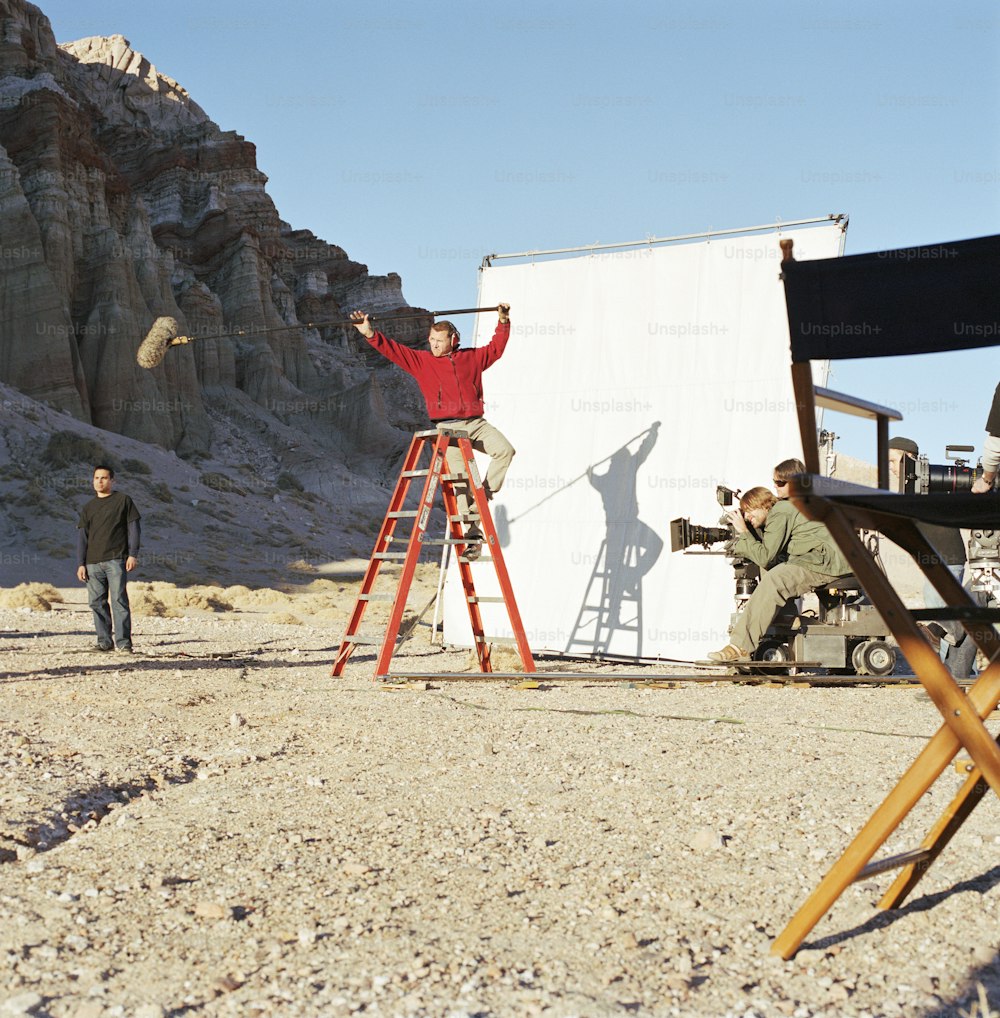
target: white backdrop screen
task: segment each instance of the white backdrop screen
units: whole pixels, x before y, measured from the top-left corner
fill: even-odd
[[[669,523],[675,517],[717,527],[721,513],[714,490],[720,484],[744,490],[759,484],[770,487],[773,464],[802,452],[791,385],[788,331],[780,273],[779,235],[769,233],[515,264],[504,262],[481,271],[479,306],[511,303],[512,335],[504,356],[484,374],[487,419],[507,435],[517,452],[504,485],[491,506],[529,643],[534,651],[579,656],[611,655],[637,659],[699,659],[725,644],[734,601],[734,571],[724,556],[671,553]],[[784,230],[780,237],[794,237],[796,258],[833,257],[841,250],[841,228],[827,225]],[[446,643],[471,646],[471,630],[456,569],[450,569],[444,605]],[[491,636],[512,635],[503,606],[486,605],[483,616]],[[492,566],[483,561],[474,567],[477,593],[497,593]],[[488,343],[497,322],[494,315],[480,315],[474,342]]]

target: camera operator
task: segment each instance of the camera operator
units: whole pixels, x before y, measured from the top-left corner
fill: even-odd
[[[917,623],[955,678],[967,678],[970,674],[975,655],[975,647],[971,640],[967,640],[965,629],[957,620]],[[933,547],[941,563],[946,565],[961,583],[967,558],[966,544],[959,529],[919,522],[918,527]],[[914,469],[919,455],[918,444],[911,439],[900,436],[889,441],[889,464],[890,488],[899,491],[904,490],[907,473]],[[947,605],[931,583],[925,579],[923,590],[925,608],[941,608]]]
[[[980,494],[990,492],[993,488],[1000,462],[1000,384],[995,391],[993,401],[986,425],[987,434],[983,445],[982,460],[983,474],[975,480],[971,489],[973,493]]]
[[[760,580],[739,616],[731,634],[731,642],[722,650],[708,654],[708,660],[727,663],[747,661],[781,608],[790,599],[806,593],[815,587],[850,573],[849,565],[824,524],[807,519],[789,500],[780,500],[765,487],[754,487],[743,495],[738,509],[730,510],[726,516],[737,535],[732,551],[761,567]]]

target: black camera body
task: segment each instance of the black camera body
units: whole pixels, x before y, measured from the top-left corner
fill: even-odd
[[[815,588],[817,608],[801,611],[797,600],[791,599],[777,615],[753,653],[753,663],[737,667],[752,674],[797,673],[801,666],[823,668],[836,675],[881,676],[892,673],[896,660],[896,650],[887,642],[888,628],[852,576]],[[731,619],[730,633],[759,580],[759,566],[734,552],[736,533],[724,515],[717,527],[694,525],[687,519],[674,519],[670,525],[672,551],[688,554],[724,554],[731,560],[735,582],[735,610]],[[738,492],[718,485],[716,493],[720,505],[730,506]],[[720,550],[711,550],[711,545],[724,545]],[[701,550],[688,550],[697,545]]]

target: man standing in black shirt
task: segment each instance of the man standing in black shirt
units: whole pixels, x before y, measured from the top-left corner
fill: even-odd
[[[136,567],[140,541],[140,514],[129,496],[114,491],[114,470],[103,463],[95,467],[92,484],[97,495],[83,506],[78,526],[78,580],[86,583],[97,634],[97,650],[110,651],[114,647],[121,652],[132,652],[130,607],[127,590],[126,574]],[[112,620],[114,633],[112,644]]]

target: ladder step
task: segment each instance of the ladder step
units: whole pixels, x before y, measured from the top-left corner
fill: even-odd
[[[421,470],[401,471],[400,477],[418,477],[425,476],[429,473],[429,469],[423,469]]]
[[[379,560],[401,560],[405,559],[407,553],[403,552],[375,552],[372,557]]]
[[[345,636],[342,642],[358,645],[378,645],[382,643],[384,638],[383,636],[364,636],[356,634],[352,636]]]
[[[466,597],[467,603],[505,603],[505,599],[501,596],[482,596],[475,595]]]
[[[397,594],[385,592],[387,593],[374,593],[362,594],[358,596],[358,601],[366,601],[370,602],[377,601],[381,602],[386,601],[394,601]]]
[[[418,515],[418,510],[410,510],[408,511],[391,511],[386,513],[386,519],[397,519],[414,518]]]

